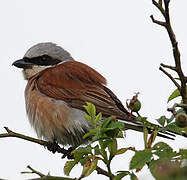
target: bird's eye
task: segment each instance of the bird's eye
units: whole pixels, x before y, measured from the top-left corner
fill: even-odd
[[[44,56],[39,56],[41,57],[37,58],[37,64],[42,65],[48,65],[50,61],[50,57],[47,55],[42,55]]]
[[[47,55],[43,55],[41,59],[42,61],[46,61],[48,58],[48,56]]]

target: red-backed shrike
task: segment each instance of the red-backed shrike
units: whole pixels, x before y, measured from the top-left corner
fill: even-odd
[[[67,51],[53,43],[39,43],[28,50],[22,59],[14,62],[13,65],[19,68],[23,68],[23,73],[25,78],[28,82],[25,92],[26,110],[31,124],[34,128],[38,136],[50,141],[55,141],[63,145],[77,146],[86,142],[86,140],[81,137],[93,127],[84,117],[85,113],[83,106],[86,102],[90,102],[94,104],[98,112],[102,112],[103,116],[115,115],[119,119],[123,120],[126,124],[126,128],[137,129],[132,127],[139,127],[142,131],[142,126],[140,122],[135,121],[133,117],[129,117],[130,113],[126,110],[120,101],[111,90],[106,87],[106,79],[96,71],[90,67],[80,62],[75,61]]]

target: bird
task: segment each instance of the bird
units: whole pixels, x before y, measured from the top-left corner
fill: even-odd
[[[43,42],[35,45],[28,49],[22,59],[12,62],[15,67],[23,69],[24,79],[28,81],[25,90],[25,98],[26,110],[31,126],[35,129],[37,136],[50,142],[56,142],[65,146],[79,147],[79,145],[88,143],[90,139],[84,139],[83,135],[87,133],[93,126],[88,120],[83,117],[86,115],[85,109],[83,107],[87,101],[95,105],[97,111],[102,113],[103,117],[107,117],[113,115],[118,119],[124,122],[127,128],[138,131],[143,131],[143,127],[141,123],[134,118],[128,110],[124,107],[122,103],[112,91],[108,88],[106,79],[98,72],[84,63],[74,60],[71,54],[56,44],[51,42]],[[168,137],[165,135],[160,132],[159,136]]]

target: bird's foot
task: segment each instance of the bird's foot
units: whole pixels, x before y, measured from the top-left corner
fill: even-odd
[[[47,149],[53,153],[53,155],[56,151],[57,153],[57,151],[60,147],[56,141],[50,142],[51,141],[47,142],[47,146],[46,144]]]
[[[72,153],[72,151],[76,148],[73,147],[69,147],[67,150],[63,148],[63,152],[64,156],[63,154],[62,159],[66,157],[69,159],[74,159],[74,157]]]
[[[70,159],[74,159],[74,157],[71,153],[75,148],[76,147],[71,147],[67,149],[60,147],[56,141],[50,142],[51,141],[47,142],[46,146],[48,150],[52,152],[53,154],[57,152],[63,154],[62,158],[68,157],[66,158]]]

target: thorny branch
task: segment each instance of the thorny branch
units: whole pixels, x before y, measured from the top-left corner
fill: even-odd
[[[159,21],[154,19],[153,15],[150,16],[153,22],[154,23],[162,26],[165,27],[169,36],[171,44],[172,44],[174,60],[175,60],[175,67],[167,65],[161,63],[160,66],[160,70],[170,78],[172,82],[173,82],[180,92],[184,104],[187,104],[187,95],[186,88],[187,78],[184,74],[182,70],[181,64],[180,53],[177,40],[170,22],[170,18],[169,7],[170,0],[159,0],[158,2],[154,0],[152,0],[152,2],[156,8],[160,11],[163,16],[165,20],[163,23],[163,21]],[[180,79],[180,85],[176,82],[174,78],[166,71],[162,68],[167,68],[176,72],[178,75]],[[185,106],[184,109],[187,113],[187,109]],[[164,3],[164,8],[163,6]]]
[[[27,168],[31,171],[26,172],[28,171],[22,172],[20,173],[25,174],[35,174],[39,176],[41,178],[37,178],[31,180],[79,180],[75,178],[60,177],[55,176],[45,175],[42,173],[34,169],[30,166],[27,166]]]
[[[46,141],[38,139],[23,135],[24,134],[20,134],[12,131],[7,127],[4,127],[7,132],[7,133],[0,134],[0,138],[9,137],[14,137],[26,140],[32,142],[42,145],[43,147],[47,147],[48,150],[53,152],[53,153],[57,152],[63,154],[63,158],[66,157],[68,158],[71,157],[70,154],[71,153],[67,150],[63,148],[62,148],[57,144],[55,144],[55,152],[54,149],[50,149],[49,146],[53,145],[53,143]]]
[[[45,177],[46,176],[42,173],[34,169],[30,166],[28,164],[27,168],[30,170],[29,172],[25,171],[20,173],[25,174],[36,174],[41,177]]]
[[[14,137],[26,140],[31,142],[36,143],[43,146],[43,147],[47,147],[52,144],[51,143],[51,142],[46,141],[38,139],[23,135],[24,134],[17,133],[13,131],[11,131],[8,127],[4,127],[7,132],[7,133],[0,134],[0,138],[10,137]],[[61,158],[66,158],[64,157],[71,158],[72,160],[72,156],[69,151],[61,147],[57,144],[55,144],[55,151],[48,148],[47,148],[48,150],[53,152],[53,153],[57,152],[63,154],[63,157]],[[96,168],[97,174],[99,174],[104,175],[108,177],[110,177],[108,173],[108,172],[103,169],[99,167]],[[42,175],[43,176],[47,177],[40,172],[36,171],[29,166],[27,167],[31,170],[30,174],[32,172],[36,174],[38,173],[35,172],[37,172],[41,174],[38,174],[42,179],[43,179]]]

